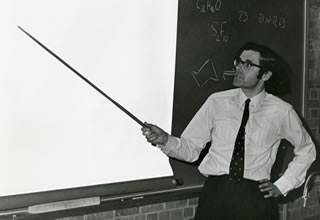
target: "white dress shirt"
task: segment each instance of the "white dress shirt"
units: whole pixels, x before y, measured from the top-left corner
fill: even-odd
[[[309,135],[303,126],[298,116],[291,105],[268,93],[263,91],[251,99],[249,108],[250,114],[246,127],[245,142],[245,153],[244,178],[253,180],[270,179],[271,169],[275,161],[278,149],[281,139],[287,139],[294,147],[294,152],[295,156],[284,173],[274,184],[278,187],[282,194],[286,195],[288,191],[301,185],[305,179],[307,170],[315,159],[316,153],[314,144]],[[241,89],[232,89],[226,91],[215,93],[210,96],[191,121],[182,134],[180,138],[169,136],[168,143],[164,146],[160,146],[162,151],[169,156],[182,160],[192,162],[198,159],[200,153],[207,143],[211,141],[211,146],[208,153],[199,166],[199,171],[205,175],[220,175],[229,174],[229,167],[234,147],[236,137],[241,121],[244,108],[244,103],[247,98]]]

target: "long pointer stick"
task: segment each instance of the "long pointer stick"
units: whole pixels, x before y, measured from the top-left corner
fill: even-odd
[[[90,85],[106,98],[109,100],[120,109],[135,121],[140,125],[144,127],[145,127],[145,124],[135,116],[122,106],[106,94],[100,89],[85,77],[76,70],[62,59],[57,55],[49,49],[25,30],[19,26],[17,27],[22,31],[38,44],[44,49],[57,59],[67,67],[73,72]]]

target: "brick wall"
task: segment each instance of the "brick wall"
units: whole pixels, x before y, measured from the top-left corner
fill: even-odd
[[[309,18],[308,41],[308,54],[306,80],[305,117],[312,134],[318,143],[320,143],[320,0],[309,0]],[[197,204],[197,198],[192,198],[190,199],[180,200],[171,202],[159,203],[125,209],[115,210],[79,216],[56,219],[59,220],[98,220],[102,219],[123,220],[192,220],[194,215]],[[288,220],[320,220],[320,199],[320,183],[319,177],[311,191],[307,202],[307,206],[303,209],[303,201],[300,197],[294,201],[279,207],[281,220],[282,220],[286,214]],[[284,208],[288,211],[283,215]]]
[[[192,198],[188,199],[168,202],[160,203],[153,204],[136,207],[108,211],[96,213],[79,216],[69,217],[57,219],[58,220],[100,220],[104,219],[109,220],[192,220],[194,215],[198,200],[197,198]]]
[[[320,0],[309,0],[309,17],[307,58],[306,86],[305,109],[305,118],[312,134],[319,148],[320,138]],[[320,178],[316,178],[315,185],[312,189],[309,195],[309,199],[307,201],[307,206],[303,209],[303,200],[300,198],[288,204],[288,220],[320,220]]]
[[[311,0],[309,8],[309,34],[308,58],[308,68],[306,81],[307,83],[306,90],[306,118],[309,125],[312,133],[319,143],[320,141],[320,0]]]
[[[287,220],[319,220],[320,218],[320,183],[317,183],[312,189],[309,193],[309,196],[306,205],[306,207],[303,207],[303,199],[301,198],[298,199],[293,202],[289,203],[288,204]]]

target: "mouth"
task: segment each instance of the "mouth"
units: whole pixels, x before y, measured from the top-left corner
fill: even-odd
[[[235,72],[234,77],[235,78],[242,79],[243,77],[241,71],[240,72],[239,70]]]
[[[238,73],[234,75],[234,78],[240,79],[244,78]]]

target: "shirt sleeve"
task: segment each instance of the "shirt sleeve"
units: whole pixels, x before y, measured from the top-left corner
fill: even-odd
[[[166,154],[171,157],[172,157],[189,162],[193,162],[197,160],[202,150],[211,139],[211,131],[213,127],[213,118],[212,116],[213,112],[212,108],[213,102],[211,97],[209,97],[190,122],[182,134],[180,138],[169,136],[167,144],[164,146],[160,146],[161,150]]]
[[[293,145],[294,149],[294,156],[293,160],[289,163],[288,167],[282,176],[274,183],[279,189],[284,196],[291,190],[300,186],[304,182],[308,168],[310,167],[316,156],[315,146],[310,136],[304,127],[296,112],[291,107],[283,118],[283,122],[280,129],[280,137],[285,139],[289,141]]]

